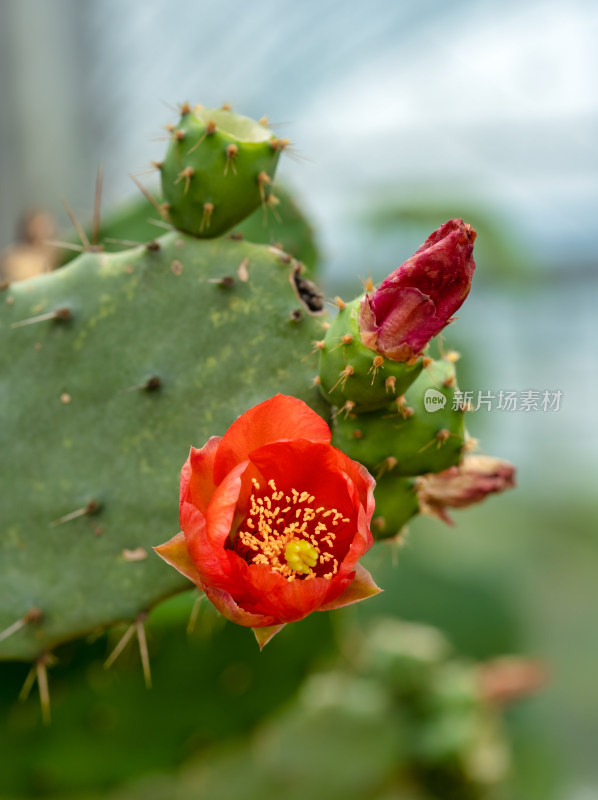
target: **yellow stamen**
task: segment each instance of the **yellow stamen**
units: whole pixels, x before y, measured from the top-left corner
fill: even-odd
[[[292,539],[286,546],[285,551],[285,559],[289,567],[295,571],[305,574],[311,573],[311,568],[315,567],[318,562],[318,554],[313,546],[305,540]]]
[[[290,497],[277,489],[273,479],[267,481],[268,489],[262,490],[258,481],[252,478],[253,490],[249,500],[249,513],[236,540],[245,552],[243,556],[249,564],[266,566],[282,575],[290,582],[299,578],[306,580],[321,577],[330,580],[338,571],[339,565],[333,551],[335,534],[328,530],[329,525],[338,526],[340,519],[343,523],[350,524],[350,519],[334,508],[327,510],[324,506],[312,507],[316,497],[307,491],[300,492],[290,487]],[[288,504],[283,508],[273,504],[281,501],[284,496]],[[325,574],[318,568],[326,564],[330,570]]]

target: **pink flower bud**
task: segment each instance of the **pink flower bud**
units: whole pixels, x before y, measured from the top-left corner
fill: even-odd
[[[476,231],[460,219],[452,219],[433,232],[415,254],[386,278],[372,294],[366,294],[361,304],[359,318],[362,340],[365,346],[393,360],[406,361],[420,354],[427,343],[446,326],[468,295],[475,266],[472,254]]]
[[[421,512],[438,517],[449,524],[454,524],[447,512],[447,508],[463,508],[482,501],[490,494],[498,493],[515,487],[515,467],[509,463],[493,457],[472,455],[464,457],[460,465],[452,467],[440,473],[433,473],[419,477],[416,481],[416,490]]]

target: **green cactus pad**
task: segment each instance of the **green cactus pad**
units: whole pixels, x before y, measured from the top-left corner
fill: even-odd
[[[419,513],[419,504],[415,490],[414,480],[410,478],[400,477],[390,472],[378,477],[374,493],[376,507],[374,516],[372,520],[372,532],[375,539],[380,540],[392,538],[399,534],[410,519]]]
[[[317,240],[310,222],[289,191],[277,184],[273,189],[280,202],[275,213],[269,213],[265,219],[263,209],[259,208],[235,228],[232,234],[256,243],[275,245],[304,264],[308,273],[317,275],[320,262]],[[159,227],[161,218],[155,206],[140,192],[136,197],[109,211],[102,217],[98,239],[105,252],[120,252],[123,247],[122,241],[142,243],[151,240],[161,233]],[[62,266],[78,256],[74,251],[66,249],[60,253]],[[79,244],[78,237],[65,233],[62,238],[68,243]],[[86,232],[90,241],[93,234],[90,226]]]
[[[0,483],[3,493],[0,533],[0,633],[14,631],[0,640],[0,658],[32,660],[58,643],[121,620],[132,620],[162,598],[190,585],[151,551],[178,531],[178,484],[180,470],[191,445],[202,446],[211,435],[224,433],[239,414],[279,391],[302,398],[326,418],[328,410],[312,380],[312,368],[304,357],[321,326],[301,302],[293,278],[300,266],[272,248],[229,240],[203,241],[174,231],[151,244],[116,254],[86,254],[56,272],[13,285],[0,295]]]
[[[192,110],[185,110],[178,124],[171,132],[172,140],[160,168],[163,194],[167,204],[170,219],[178,229],[202,238],[216,237],[238,224],[262,204],[266,215],[270,202],[270,185],[284,141],[279,139],[264,125],[224,109],[205,109],[199,106]]]
[[[361,343],[358,321],[359,306],[363,298],[359,297],[342,308],[332,322],[324,339],[316,345],[320,348],[320,386],[325,398],[339,408],[348,403],[350,408],[358,412],[385,408],[390,400],[403,394],[422,371],[422,358],[411,364],[394,361],[378,355]]]
[[[460,462],[465,442],[464,411],[460,408],[453,408],[453,398],[456,388],[455,365],[447,360],[432,361],[406,392],[403,401],[399,400],[382,410],[360,414],[337,414],[333,438],[333,443],[353,458],[366,465],[378,477],[389,471],[395,476],[411,476],[441,471]],[[444,406],[437,401],[444,397]]]

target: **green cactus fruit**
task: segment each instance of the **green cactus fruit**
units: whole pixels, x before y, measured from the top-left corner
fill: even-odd
[[[376,354],[361,342],[358,319],[361,296],[350,303],[339,302],[339,312],[332,322],[323,340],[316,341],[315,345],[320,351],[319,373],[321,390],[327,400],[338,407],[357,412],[374,410],[386,407],[392,399],[401,396],[422,371],[422,359],[418,358],[413,363],[397,362]]]
[[[154,555],[151,548],[178,532],[178,475],[191,445],[202,446],[212,434],[223,434],[240,413],[278,392],[298,396],[327,418],[328,410],[312,380],[312,368],[304,357],[321,324],[301,300],[300,265],[272,248],[226,239],[205,241],[172,231],[153,243],[116,254],[86,253],[61,270],[10,286],[0,297],[0,483],[3,495],[0,529],[0,659],[36,659],[61,642],[121,620],[133,620],[164,597],[189,587],[189,583]],[[308,304],[317,308],[319,299],[311,284]]]
[[[456,388],[455,366],[449,359],[430,362],[403,396],[382,410],[360,414],[353,413],[337,414],[333,434],[333,443],[354,459],[366,465],[379,478],[386,472],[395,476],[411,476],[441,471],[460,462],[465,444],[464,411],[460,406],[454,407],[453,398]]]
[[[395,537],[400,533],[409,520],[419,513],[419,504],[415,489],[415,483],[413,478],[398,477],[392,471],[378,477],[374,493],[376,508],[371,527],[373,535],[376,540],[381,540]]]
[[[269,191],[281,150],[286,146],[287,142],[276,137],[265,125],[234,113],[227,109],[207,109],[197,106],[193,109],[184,105],[179,123],[171,130],[171,141],[165,158],[160,167],[163,194],[167,204],[169,218],[178,229],[202,238],[211,238],[221,235],[242,221],[262,204],[266,214],[269,207],[276,208],[277,199]]]

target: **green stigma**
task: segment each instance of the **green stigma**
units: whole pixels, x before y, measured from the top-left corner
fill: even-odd
[[[310,573],[312,568],[318,563],[318,554],[316,550],[308,541],[293,539],[286,545],[285,552],[285,557],[287,565],[294,571],[306,574]]]

